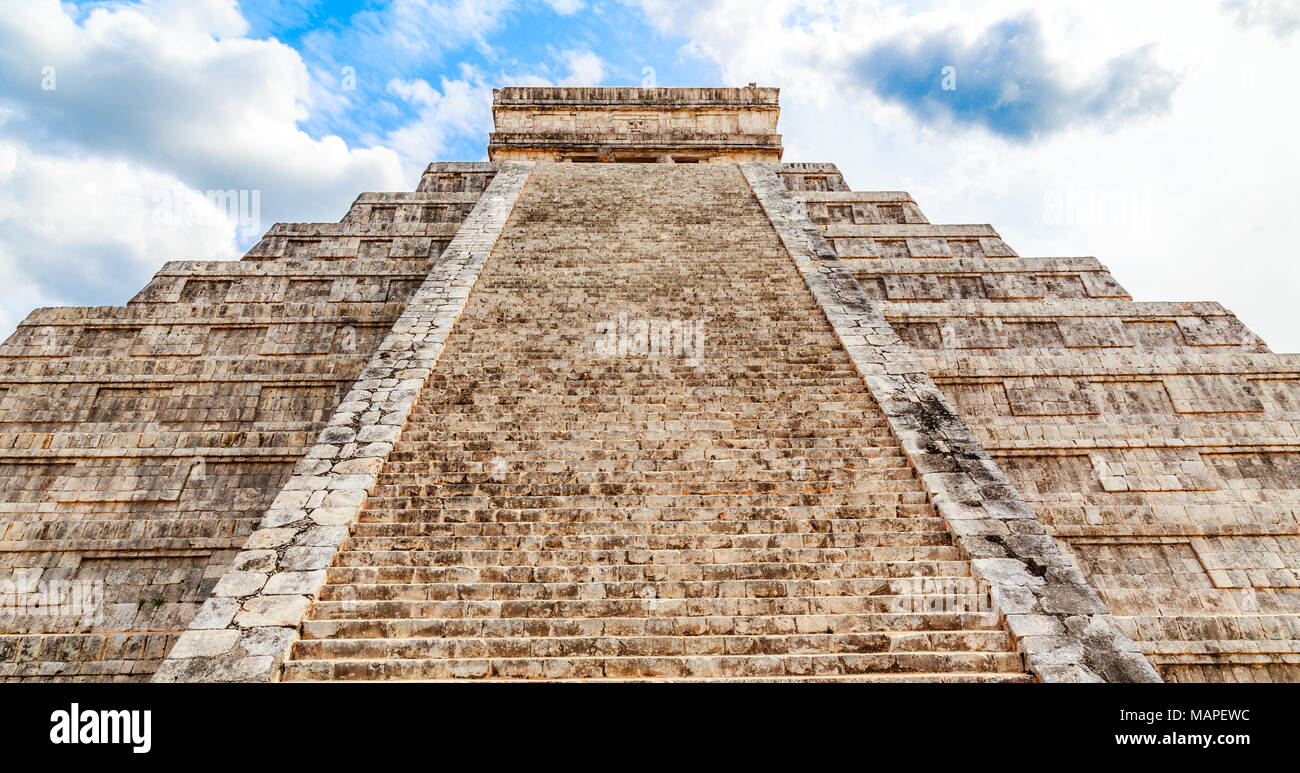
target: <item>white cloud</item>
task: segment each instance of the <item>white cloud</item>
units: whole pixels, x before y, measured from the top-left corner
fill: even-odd
[[[1220,299],[1280,350],[1300,349],[1291,302],[1300,285],[1290,252],[1300,235],[1290,209],[1300,158],[1291,136],[1299,115],[1291,96],[1300,36],[1291,34],[1294,4],[1267,0],[1133,3],[1119,0],[1070,0],[1041,6],[1025,0],[936,0],[917,6],[856,0],[641,0],[649,18],[666,33],[690,38],[687,53],[716,61],[726,84],[781,85],[787,160],[834,160],[858,189],[910,189],[935,222],[993,222],[1024,255],[1096,254],[1141,299]],[[311,33],[302,45],[317,70],[310,73],[296,50],[273,40],[253,40],[234,0],[144,0],[75,11],[52,0],[0,0],[0,172],[7,218],[0,232],[1,326],[21,317],[36,303],[122,302],[161,261],[179,257],[233,257],[232,230],[184,226],[154,233],[150,224],[157,190],[256,189],[262,193],[262,220],[333,220],[360,190],[408,190],[427,161],[473,146],[490,131],[490,88],[495,85],[598,85],[611,67],[582,47],[550,49],[550,61],[490,74],[466,68],[434,85],[404,73],[469,46],[493,55],[489,38],[510,16],[508,0],[402,0],[355,15],[343,30]],[[1036,18],[1054,74],[1068,91],[1085,87],[1107,63],[1141,48],[1180,81],[1167,112],[1115,125],[1078,125],[1037,143],[1008,143],[978,128],[923,126],[903,106],[881,100],[853,64],[876,43],[948,35],[968,47],[994,22],[1028,13]],[[335,87],[339,64],[355,64],[359,77],[413,107],[414,119],[351,148],[339,137],[314,137],[298,128],[305,119],[345,115],[356,106]],[[1091,223],[1084,207],[1063,219],[1043,215],[1052,196],[1074,194],[1137,202],[1123,218]],[[42,91],[42,67],[55,67],[57,89]],[[557,0],[556,12],[577,13],[583,3]],[[79,274],[67,255],[95,264]],[[338,50],[355,56],[356,62],[337,62]],[[94,224],[79,232],[75,215]]]
[[[583,9],[585,6],[584,0],[546,0],[547,4],[557,13],[563,15],[571,15]]]
[[[337,136],[309,136],[299,124],[315,115],[347,116],[356,95],[339,89],[332,58],[320,56],[311,74],[296,50],[277,41],[246,38],[249,26],[235,0],[143,0],[77,9],[52,0],[0,0],[0,150],[4,228],[0,233],[0,273],[8,293],[0,292],[0,338],[36,304],[96,304],[125,302],[166,259],[234,259],[259,233],[237,233],[231,220],[210,217],[158,223],[159,197],[187,202],[186,215],[209,210],[203,190],[236,190],[260,196],[259,231],[276,221],[335,221],[361,190],[410,190],[424,165],[467,137],[485,138],[490,128],[491,87],[482,74],[463,66],[461,78],[443,79],[437,89],[420,79],[389,78],[386,91],[414,108],[415,116],[408,124],[368,139],[366,147],[351,147]],[[313,34],[306,43],[357,54],[358,78],[372,77],[377,69],[431,60],[469,44],[487,47],[486,35],[499,27],[511,4],[505,0],[396,0],[388,6],[354,15],[342,32]],[[501,73],[496,82],[595,84],[603,77],[603,61],[587,50],[552,51],[553,63],[540,65],[547,77]],[[576,12],[582,4],[561,2],[557,11]]]
[[[1286,36],[1300,28],[1300,6],[1292,0],[1226,0],[1223,7],[1236,13],[1239,23],[1245,26],[1264,26],[1280,36]]]
[[[856,190],[910,190],[933,222],[991,222],[1022,255],[1096,255],[1140,300],[1217,300],[1235,312],[1277,351],[1300,351],[1300,329],[1292,307],[1300,285],[1294,245],[1300,244],[1300,222],[1294,216],[1294,179],[1300,178],[1300,154],[1293,137],[1300,118],[1292,81],[1300,63],[1300,36],[1260,35],[1239,27],[1218,3],[1083,0],[1038,5],[1027,0],[937,1],[912,14],[898,4],[838,1],[728,0],[682,4],[661,0],[640,1],[655,26],[691,39],[686,52],[716,61],[728,86],[752,81],[781,87],[786,161],[835,161]],[[1148,45],[1151,57],[1180,80],[1166,112],[1119,123],[1073,127],[1034,144],[1003,141],[981,128],[926,127],[900,106],[879,99],[852,65],[873,45],[883,40],[914,39],[950,29],[969,44],[993,21],[1033,12],[1054,67],[1071,89],[1085,83],[1106,62]],[[1045,206],[1057,196],[1130,202],[1118,215],[1096,216],[1079,204],[1064,219],[1045,215]],[[1268,3],[1271,21],[1286,5]]]
[[[462,65],[460,79],[441,79],[439,91],[423,79],[407,80],[396,78],[388,82],[387,91],[415,108],[417,116],[411,121],[381,138],[383,144],[397,151],[409,176],[423,169],[431,159],[446,158],[446,151],[454,140],[472,137],[480,139],[485,150],[487,137],[492,129],[491,103],[493,86],[597,86],[605,76],[602,58],[587,50],[572,49],[553,53],[555,62],[538,65],[543,73],[499,73],[490,78],[482,72]],[[564,72],[556,80],[546,77],[554,71]]]
[[[4,128],[4,136],[50,152],[73,151],[127,159],[152,168],[164,168],[195,188],[262,189],[264,203],[274,215],[335,218],[339,197],[377,186],[401,183],[396,155],[383,148],[350,149],[338,137],[313,138],[297,127],[311,108],[308,73],[296,51],[280,43],[237,37],[244,30],[233,0],[204,0],[200,3],[158,0],[140,5],[96,9],[80,24],[73,22],[55,0],[22,3],[0,0],[0,66],[10,73],[32,70],[32,62],[48,63],[57,73],[57,89],[45,92],[38,76],[9,79],[0,89],[0,98],[18,109]]]
[[[600,84],[603,78],[603,63],[600,57],[589,51],[570,50],[565,52],[564,57],[569,68],[569,74],[560,80],[560,85],[569,86],[594,86]]]
[[[0,327],[9,332],[34,307],[69,303],[94,304],[126,300],[146,283],[163,259],[226,259],[236,253],[235,227],[202,196],[171,176],[119,160],[50,157],[11,143],[0,144],[0,276]]]
[[[514,4],[513,0],[393,0],[385,6],[363,10],[353,15],[343,29],[325,28],[311,32],[303,40],[303,49],[337,64],[350,64],[362,70],[387,73],[409,69],[470,45],[487,47],[487,35],[499,28]]]
[[[432,160],[446,157],[444,152],[452,136],[481,134],[486,145],[487,134],[491,128],[491,88],[478,78],[450,80],[443,78],[441,93],[422,79],[406,81],[397,78],[389,82],[387,90],[417,108],[417,118],[387,135],[384,144],[397,150],[405,168],[417,174]]]
[[[312,107],[312,83],[298,52],[280,42],[242,38],[247,28],[233,0],[146,0],[138,4],[97,7],[78,20],[55,0],[0,0],[0,98],[5,120],[0,126],[0,152],[15,160],[5,193],[24,208],[10,211],[15,225],[0,232],[5,284],[33,288],[43,302],[123,302],[148,275],[147,268],[220,245],[222,254],[203,253],[202,258],[238,258],[235,243],[192,224],[149,233],[156,203],[144,192],[179,189],[193,194],[210,189],[256,191],[260,197],[263,227],[277,220],[336,220],[359,191],[406,189],[397,153],[384,147],[350,148],[338,137],[313,138],[297,127]],[[100,241],[113,246],[99,253],[89,252],[89,236],[76,230],[77,215],[95,222]],[[3,316],[10,320],[24,316],[32,301],[20,298],[4,302]],[[83,272],[49,273],[49,266],[69,266],[63,258],[76,254],[90,263]],[[80,208],[62,208],[47,195],[57,189],[82,203]],[[99,272],[107,279],[94,294],[77,277]],[[96,189],[114,197],[111,201],[89,198]]]

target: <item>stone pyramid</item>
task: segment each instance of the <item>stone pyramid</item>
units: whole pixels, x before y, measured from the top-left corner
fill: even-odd
[[[1300,681],[1300,357],[1275,354],[1217,303],[1135,303],[1095,258],[1020,258],[989,225],[931,225],[906,192],[852,192],[832,163],[782,163],[777,88],[510,88],[496,91],[488,163],[432,163],[413,193],[363,193],[338,224],[278,224],[239,262],[170,262],[124,307],[37,309],[0,349],[0,680],[293,680]]]

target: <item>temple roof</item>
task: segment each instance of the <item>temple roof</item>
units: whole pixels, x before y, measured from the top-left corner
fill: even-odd
[[[494,90],[493,111],[495,129],[488,142],[490,160],[577,161],[664,161],[689,162],[714,160],[779,161],[782,154],[781,137],[776,132],[779,109],[779,89],[753,86],[741,88],[513,87]]]

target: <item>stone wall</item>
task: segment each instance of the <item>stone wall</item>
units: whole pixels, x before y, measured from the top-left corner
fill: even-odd
[[[1229,311],[1212,302],[1136,302],[1094,257],[1020,257],[991,225],[933,225],[904,191],[853,192],[833,163],[779,164],[777,89],[502,89],[495,94],[492,159],[655,162],[746,161],[745,175],[960,546],[992,593],[1033,673],[1043,679],[1147,679],[1155,676],[1132,657],[1136,647],[1170,681],[1300,681],[1300,356],[1275,354]],[[339,223],[277,223],[241,260],[169,262],[126,306],[37,309],[0,348],[0,679],[146,679],[171,651],[166,678],[273,678],[329,564],[404,417],[526,175],[526,166],[474,162],[431,164],[413,193],[363,193]]]
[[[819,229],[963,419],[1116,616],[1117,622],[1171,681],[1300,681],[1300,593],[1295,572],[1300,509],[1300,356],[1274,354],[1230,312],[1216,303],[1135,302],[1101,264],[1091,257],[1020,258],[989,225],[930,226],[906,194],[807,190],[805,164],[781,175]],[[817,178],[839,180],[831,165],[822,165]],[[878,209],[884,200],[899,206],[886,219]]]
[[[1154,682],[1160,679],[1129,636],[1122,632],[1095,590],[1049,537],[1041,521],[927,375],[916,356],[831,247],[783,179],[778,165],[746,164],[742,168],[839,339],[880,406],[922,482],[970,564],[974,575],[989,587],[995,611],[1004,616],[1029,669],[1043,682]]]
[[[124,307],[37,309],[0,348],[0,603],[0,679],[146,679],[203,603],[404,308],[496,171],[493,165],[431,165],[417,193],[363,194],[338,224],[276,224],[241,261],[171,261]]]
[[[494,90],[494,130],[489,139],[488,154],[492,160],[570,161],[700,161],[719,160],[776,161],[782,156],[781,139],[776,132],[779,89],[750,87],[746,88],[584,88],[516,87]]]
[[[248,538],[155,677],[155,681],[276,681],[303,616],[317,597],[330,564],[393,447],[418,394],[472,290],[480,270],[531,168],[527,163],[499,164],[492,182],[478,200],[454,239],[431,268],[407,307],[388,332],[282,488],[276,486],[257,529]]]

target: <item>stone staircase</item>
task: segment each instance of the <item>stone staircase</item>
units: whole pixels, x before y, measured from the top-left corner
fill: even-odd
[[[1009,635],[970,572],[738,169],[733,165],[543,164],[534,171],[367,504],[328,573],[328,583],[306,620],[283,679],[613,679],[1031,681]]]
[[[361,194],[340,223],[277,223],[241,260],[170,261],[124,306],[42,308],[34,310],[0,346],[0,681],[137,681],[149,679],[214,588],[343,397],[496,173],[493,164],[430,164],[417,192]],[[76,588],[101,604],[31,605],[32,598],[60,596],[59,588]]]

